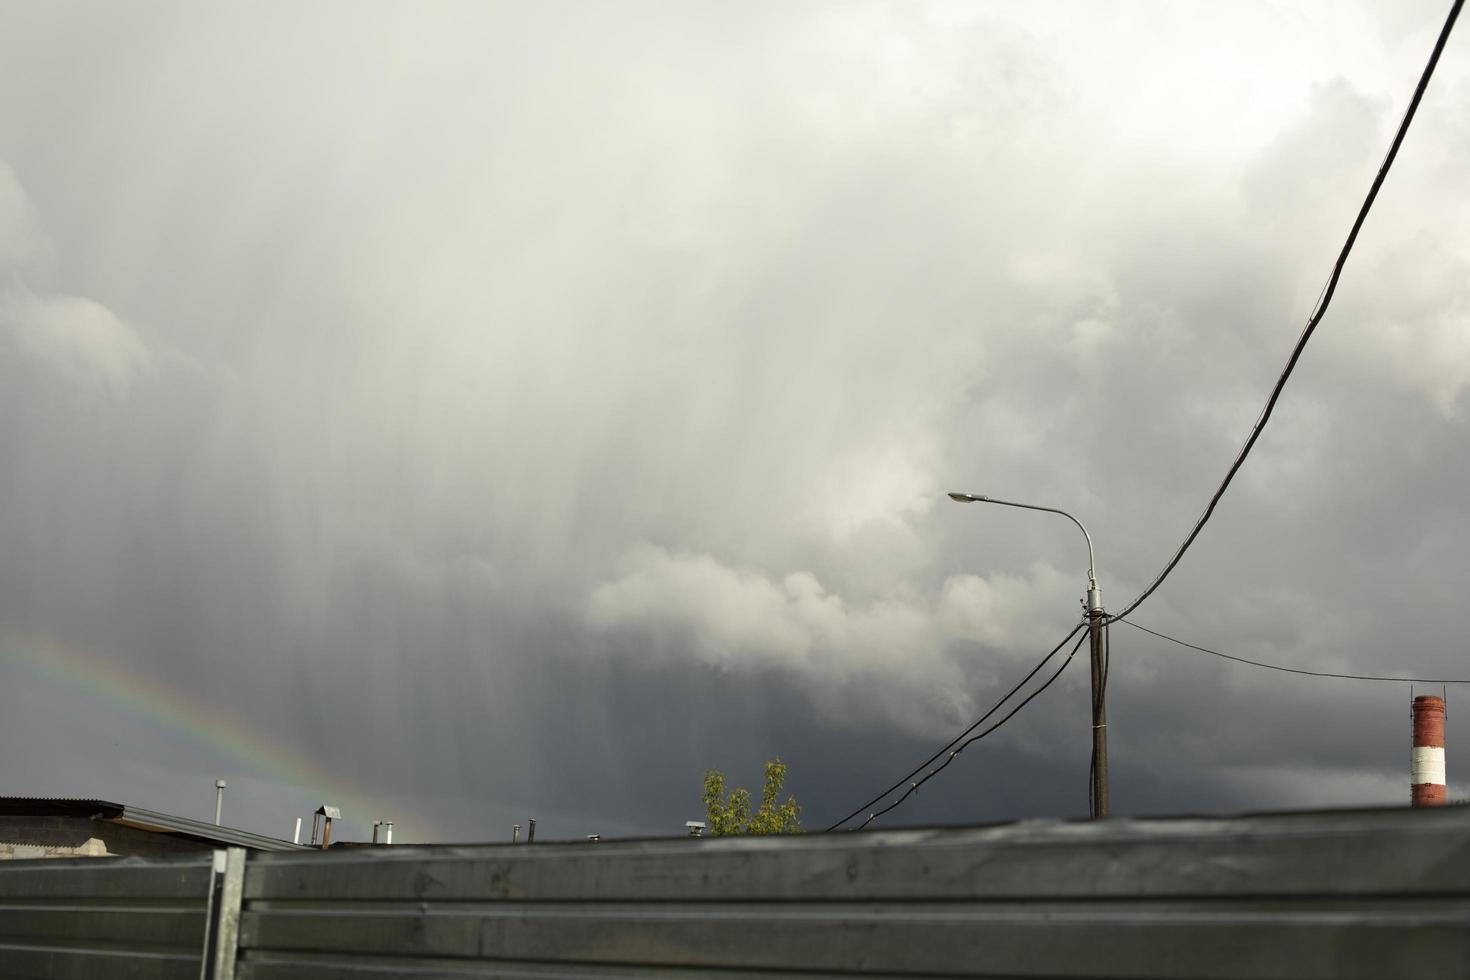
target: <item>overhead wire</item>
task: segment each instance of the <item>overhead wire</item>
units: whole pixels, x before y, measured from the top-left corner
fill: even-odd
[[[1287,382],[1330,305],[1347,260],[1401,146],[1465,0],[1454,1],[1389,148],[1382,161],[1326,283],[1288,359],[1256,421],[1221,482],[1188,535],[1149,585],[1119,613],[1105,617],[1101,679],[1096,697],[1105,697],[1108,662],[1107,625],[1118,619],[1157,637],[1209,654],[1255,666],[1303,675],[1372,681],[1439,683],[1470,683],[1466,681],[1417,678],[1399,678],[1306,671],[1249,660],[1191,644],[1141,626],[1126,619],[1163,584],[1203,530],[1268,423]],[[1015,686],[972,725],[892,786],[826,829],[831,832],[895,790],[948,750],[947,759],[913,783],[891,804],[870,814],[858,829],[863,829],[910,798],[924,784],[952,763],[965,748],[994,732],[1051,685],[1071,663],[1087,636],[1080,637],[1060,667],[1040,686],[993,725],[978,734],[969,735],[1028,683],[1085,624],[1079,624]],[[1098,762],[1095,745],[1090,766],[1090,786],[1096,788]]]
[[[1249,436],[1237,454],[1227,473],[1187,537],[1149,585],[1120,612],[1109,618],[1122,619],[1135,610],[1159,588],[1200,534],[1266,426],[1287,381],[1293,372],[1306,346],[1329,307],[1345,264],[1399,150],[1463,5],[1464,0],[1454,1],[1391,144],[1383,159],[1316,305]]]
[[[1237,656],[1197,645],[1128,620],[1118,619],[1128,625],[1159,638],[1193,650],[1235,662],[1281,672],[1323,678],[1378,682],[1441,684],[1470,684],[1470,679],[1425,678],[1421,677],[1394,677],[1383,675],[1367,675],[1309,670],[1278,665]]]
[[[1000,709],[1003,705],[1026,685],[1062,648],[1071,639],[1084,628],[1085,623],[1079,623],[1059,642],[1009,691],[973,723],[892,785],[879,793],[827,828],[825,832],[831,832],[854,818],[898,789],[980,726]]]
[[[1030,702],[1051,686],[1072,661],[1084,642],[1089,638],[1085,633],[1073,647],[1064,661],[1044,683],[1020,702],[1000,720],[985,730],[970,737],[951,750],[944,761],[916,782],[912,782],[901,796],[882,809],[869,814],[867,819],[855,830],[863,830],[870,824],[902,804],[924,784],[946,768],[968,746],[984,738],[1001,727]]]

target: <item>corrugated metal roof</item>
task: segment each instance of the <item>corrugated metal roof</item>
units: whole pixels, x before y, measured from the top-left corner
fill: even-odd
[[[286,851],[309,850],[307,846],[238,829],[114,802],[92,799],[0,797],[0,816],[65,816],[98,819],[151,832],[175,834],[221,846],[243,847],[259,851]]]
[[[124,807],[120,816],[107,818],[112,822],[147,830],[170,832],[228,845],[263,851],[286,851],[309,850],[308,846],[211,823],[163,813],[129,805]]]

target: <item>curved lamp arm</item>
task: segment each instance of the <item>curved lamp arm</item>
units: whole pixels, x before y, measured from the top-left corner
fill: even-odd
[[[1060,509],[998,499],[984,495],[958,492],[950,492],[947,496],[958,502],[982,502],[1047,512],[1058,514],[1071,520],[1083,533],[1086,540],[1089,554],[1087,603],[1089,614],[1102,612],[1100,593],[1096,583],[1094,551],[1091,537],[1084,525],[1072,515]]]

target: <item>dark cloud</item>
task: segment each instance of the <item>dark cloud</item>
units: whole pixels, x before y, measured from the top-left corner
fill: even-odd
[[[353,833],[390,816],[404,839],[498,838],[532,815],[553,835],[671,832],[698,814],[700,772],[713,765],[748,783],[779,753],[814,826],[836,817],[910,767],[987,705],[1073,625],[1083,584],[1082,541],[1064,520],[944,500],[957,487],[1073,509],[1095,534],[1106,602],[1117,609],[1156,572],[1223,474],[1304,322],[1421,65],[1438,12],[1336,11],[1335,48],[1297,8],[1221,16],[1202,47],[1197,25],[1138,11],[956,11],[943,6],[645,10],[570,4],[553,9],[413,12],[326,5],[284,15],[160,6],[120,15],[81,6],[9,10],[0,58],[0,327],[0,719],[5,792],[98,795],[202,815],[223,775],[236,822],[278,834],[327,796],[348,808]],[[1253,457],[1202,539],[1139,621],[1242,655],[1316,669],[1465,674],[1456,618],[1464,578],[1470,212],[1463,186],[1470,48],[1455,40],[1326,320]],[[1407,690],[1285,677],[1225,664],[1117,626],[1111,694],[1116,808],[1127,813],[1402,801]],[[957,822],[1085,812],[1086,672],[1075,662],[1056,687],[899,810],[905,821]]]

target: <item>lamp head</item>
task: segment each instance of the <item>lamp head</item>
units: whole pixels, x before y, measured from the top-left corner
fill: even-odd
[[[948,492],[949,498],[957,502],[986,502],[990,498],[980,495],[958,492]]]

